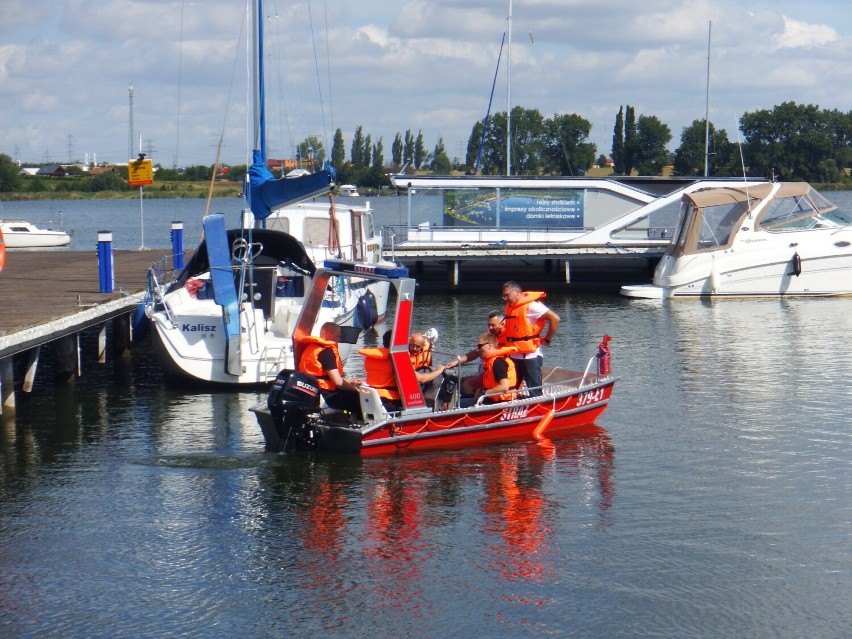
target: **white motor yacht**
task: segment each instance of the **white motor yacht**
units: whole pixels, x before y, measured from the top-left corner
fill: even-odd
[[[804,181],[709,188],[682,195],[681,218],[672,243],[656,268],[652,285],[623,286],[620,293],[629,297],[666,299],[672,298],[810,296],[852,295],[852,217],[840,210]]]

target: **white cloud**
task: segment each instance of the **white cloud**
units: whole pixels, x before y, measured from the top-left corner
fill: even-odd
[[[819,47],[839,40],[839,35],[835,29],[827,25],[819,24],[811,24],[793,19],[783,15],[784,31],[776,37],[775,41],[777,48],[808,48]]]

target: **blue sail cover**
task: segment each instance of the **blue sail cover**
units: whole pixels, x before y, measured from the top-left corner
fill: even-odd
[[[298,177],[276,179],[269,170],[264,159],[261,151],[255,150],[253,154],[253,162],[249,170],[249,200],[252,213],[256,219],[265,219],[272,213],[272,209],[282,207],[292,203],[301,201],[330,190],[331,176],[329,172],[324,170],[311,174]]]

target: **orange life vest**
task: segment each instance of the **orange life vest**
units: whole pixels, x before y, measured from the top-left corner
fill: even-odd
[[[508,369],[507,374],[510,389],[514,389],[517,384],[517,376],[515,366],[508,354],[517,352],[516,347],[508,347],[499,349],[483,359],[483,370],[482,383],[483,387],[486,391],[498,385],[499,380],[497,380],[493,370],[494,363],[499,358],[503,359],[507,364]],[[513,399],[515,395],[513,391],[497,395],[489,395],[488,399],[492,401],[507,401]]]
[[[409,353],[412,365],[415,371],[420,371],[425,368],[431,368],[432,364],[432,344],[428,342],[422,351],[418,353]]]
[[[505,308],[504,329],[501,335],[506,334],[502,341],[517,347],[518,351],[522,353],[532,353],[539,347],[541,331],[544,325],[544,320],[540,320],[534,323],[530,322],[527,315],[527,306],[533,302],[547,297],[545,292],[526,291],[516,304],[507,304]]]
[[[315,376],[321,389],[330,391],[336,388],[319,361],[319,356],[322,350],[326,348],[331,348],[335,357],[338,372],[343,376],[343,365],[338,352],[338,344],[333,341],[328,341],[316,336],[307,336],[299,340],[305,345],[298,366],[298,371]]]
[[[399,400],[400,396],[389,354],[389,348],[366,348],[357,351],[365,357],[364,364],[366,375],[366,384],[376,389],[380,397],[391,400]]]

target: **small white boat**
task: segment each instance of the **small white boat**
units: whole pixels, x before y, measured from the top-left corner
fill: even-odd
[[[805,182],[742,184],[737,187],[710,188],[683,195],[681,218],[672,243],[656,268],[652,285],[622,286],[621,295],[650,299],[732,297],[824,296],[852,295],[852,216],[840,210]]]
[[[338,187],[340,195],[348,197],[360,197],[356,186],[349,184],[343,184]]]
[[[19,220],[0,220],[0,229],[7,248],[44,248],[66,246],[70,243],[70,237],[65,231],[40,228],[30,222]]]

